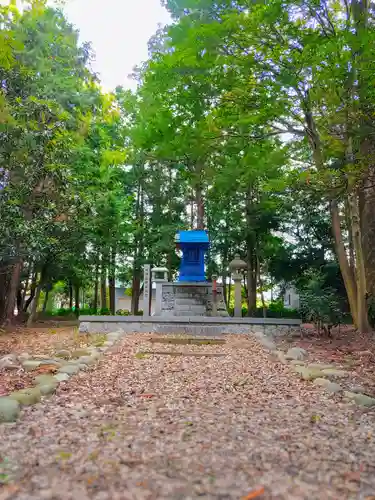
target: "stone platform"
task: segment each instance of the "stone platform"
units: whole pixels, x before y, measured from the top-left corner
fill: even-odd
[[[213,302],[212,283],[208,282],[185,282],[181,283],[177,282],[168,282],[162,283],[161,300],[161,316],[170,317],[170,316],[181,317],[212,317]],[[228,313],[225,305],[222,285],[217,284],[217,309],[216,316],[221,317],[228,317]]]
[[[134,316],[79,316],[80,325],[79,329],[80,333],[108,333],[112,332],[133,333],[150,333],[173,334],[199,335],[206,336],[218,336],[228,334],[264,334],[267,336],[285,335],[293,331],[300,331],[301,319],[255,318],[209,317],[186,316],[180,317],[169,316],[169,317],[157,316],[150,317]]]

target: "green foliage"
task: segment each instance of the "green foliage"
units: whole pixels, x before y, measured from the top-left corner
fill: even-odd
[[[316,325],[318,332],[323,331],[329,335],[332,327],[342,323],[343,319],[342,306],[337,296],[336,291],[332,288],[324,285],[325,278],[322,274],[315,271],[306,272],[306,283],[301,287],[300,297],[301,311],[305,321],[312,322]]]

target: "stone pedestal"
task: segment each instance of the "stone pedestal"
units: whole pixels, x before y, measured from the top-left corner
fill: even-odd
[[[217,285],[217,299],[216,312],[213,304],[212,283],[199,283],[193,282],[191,283],[162,283],[162,316],[196,317],[197,316],[205,317],[209,316],[227,317],[228,313],[225,305],[222,285]]]

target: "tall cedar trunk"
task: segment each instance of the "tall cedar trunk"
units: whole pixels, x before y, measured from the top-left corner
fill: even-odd
[[[346,225],[348,232],[348,241],[349,261],[350,267],[352,270],[354,274],[355,271],[355,261],[354,244],[352,226],[350,215],[350,213],[349,202],[347,198],[345,201],[345,209]]]
[[[31,269],[29,264],[27,275],[24,286],[21,293],[21,301],[19,310],[19,314],[23,311],[25,303],[27,292],[31,275],[30,273]]]
[[[6,322],[11,322],[14,317],[14,313],[17,293],[19,286],[22,269],[23,264],[21,260],[13,266],[10,277],[10,281],[8,285],[6,306],[5,313],[5,318],[4,318]]]
[[[355,251],[356,261],[357,308],[357,328],[364,333],[370,331],[368,316],[366,294],[366,279],[364,261],[362,247],[358,203],[357,193],[353,192],[348,198],[349,202],[351,216],[352,226],[353,242]]]
[[[109,279],[108,277],[109,285],[109,294],[110,310],[113,315],[114,315],[116,311],[115,296],[115,266],[116,254],[114,249],[112,247],[111,252],[110,260],[109,275]]]
[[[42,283],[41,281],[37,286],[34,298],[31,304],[31,309],[29,317],[27,322],[27,326],[29,327],[33,324],[36,319],[37,314],[37,310],[39,302],[41,292],[42,288]],[[41,276],[41,280],[42,282],[42,277]]]
[[[138,185],[136,205],[136,220],[138,220],[139,226],[141,229],[139,236],[136,238],[133,265],[132,291],[131,308],[132,315],[136,315],[139,311],[140,288],[141,280],[141,269],[139,261],[141,256],[143,255],[143,246],[144,213],[144,196],[142,184],[143,174],[143,165],[141,171],[141,177]]]
[[[258,256],[258,254],[256,259],[257,261],[257,270],[258,280],[259,286],[261,290],[261,298],[263,313],[263,317],[266,318],[267,316],[267,311],[264,294],[263,286],[263,282],[261,276],[261,270],[260,261]]]
[[[42,309],[43,313],[45,313],[47,309],[48,300],[49,294],[49,287],[48,287],[45,292],[45,293]]]
[[[343,279],[354,324],[358,329],[358,311],[357,288],[356,280],[354,272],[351,268],[349,262],[342,234],[340,215],[337,200],[331,199],[330,204],[332,231],[334,237],[336,254]],[[320,172],[324,167],[324,162],[322,154],[322,148],[319,134],[316,127],[311,108],[308,94],[306,98],[302,103],[304,110],[307,133],[307,137],[311,147],[315,165]]]
[[[71,282],[69,282],[69,309],[71,310],[73,307],[73,287]]]
[[[101,298],[100,303],[101,309],[107,309],[108,305],[107,304],[107,278],[106,259],[103,253],[101,260],[101,271],[100,282]]]
[[[75,285],[74,290],[74,301],[75,313],[78,317],[79,314],[80,304],[80,287],[79,285]]]
[[[6,266],[4,265],[0,267],[0,321],[1,323],[4,319],[5,315],[6,303],[6,294],[7,286],[8,274],[6,271]]]
[[[249,318],[254,315],[256,311],[256,300],[257,296],[256,292],[257,288],[257,282],[256,261],[254,253],[254,248],[250,239],[247,244],[247,266],[248,264],[247,273],[247,291],[248,313]]]
[[[202,190],[202,186],[200,184],[196,189],[196,193],[197,215],[197,229],[199,230],[203,230],[205,226],[204,221],[205,216],[204,203]]]
[[[356,36],[352,38],[352,67],[351,72],[352,76],[353,116],[349,123],[355,123],[359,132],[359,156],[357,162],[362,170],[362,180],[358,192],[358,205],[356,199],[353,226],[353,234],[357,266],[358,308],[358,326],[361,331],[370,331],[368,304],[373,308],[375,296],[375,254],[374,250],[375,240],[375,172],[373,138],[373,127],[374,105],[368,95],[368,90],[372,85],[371,74],[368,70],[368,56],[365,52],[366,46],[363,41],[368,39],[368,21],[370,4],[369,0],[353,0],[351,5]],[[356,112],[357,120],[353,113]]]
[[[342,239],[342,234],[340,216],[338,205],[336,200],[332,200],[330,204],[331,217],[332,221],[332,230],[335,242],[335,249],[344,283],[353,320],[355,326],[358,328],[358,319],[357,288],[354,271],[350,267],[344,243]]]
[[[99,282],[99,263],[97,263],[95,267],[95,277],[94,294],[93,307],[96,312],[98,308],[98,302]]]
[[[32,276],[32,279],[30,287],[30,295],[28,299],[26,301],[24,305],[23,312],[27,313],[28,308],[32,302],[34,298],[37,286],[37,273],[35,270]]]

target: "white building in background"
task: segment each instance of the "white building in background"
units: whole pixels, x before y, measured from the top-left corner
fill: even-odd
[[[288,285],[285,291],[284,298],[284,307],[290,309],[297,309],[297,311],[300,307],[300,297],[297,290],[296,289],[293,285]]]

